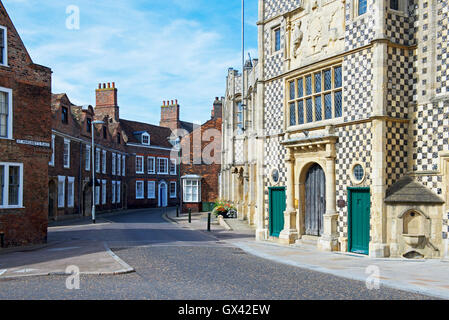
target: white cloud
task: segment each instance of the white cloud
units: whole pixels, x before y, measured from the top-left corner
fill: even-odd
[[[72,3],[47,1],[53,6],[36,9],[50,14],[52,23],[46,23],[37,19],[25,22],[18,28],[33,59],[37,63],[51,67],[53,71],[53,93],[66,92],[73,103],[83,105],[95,103],[94,91],[98,84],[104,82],[115,82],[119,90],[119,101],[121,117],[158,124],[160,115],[160,106],[163,100],[177,99],[181,104],[181,115],[184,121],[208,120],[215,96],[224,96],[225,86],[225,78],[228,67],[240,65],[239,45],[233,47],[226,43],[226,34],[222,34],[193,19],[166,17],[155,11],[142,10],[129,1],[114,1],[114,7],[108,1],[93,1],[74,1],[80,6],[81,18],[81,29],[77,31],[65,29],[65,6]],[[189,2],[173,0],[183,9]],[[257,49],[251,49],[254,58]],[[54,16],[55,12],[59,12],[61,16]]]

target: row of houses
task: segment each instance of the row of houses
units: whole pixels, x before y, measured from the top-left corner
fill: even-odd
[[[285,243],[315,243],[321,250],[359,253],[375,257],[438,258],[447,256],[449,216],[449,149],[448,22],[449,6],[447,1],[369,0],[259,0],[258,43],[259,60],[247,63],[242,73],[229,69],[223,113],[223,143],[220,197],[236,204],[240,217],[256,227],[256,239]],[[246,85],[242,89],[242,76]]]
[[[195,162],[195,137],[200,136],[202,149],[213,142],[213,138],[204,138],[203,132],[212,128],[220,132],[222,99],[215,99],[210,120],[202,125],[180,120],[180,106],[177,101],[164,101],[160,108],[161,118],[159,125],[121,119],[116,83],[100,83],[95,91],[95,105],[79,106],[72,103],[67,94],[51,94],[51,69],[33,63],[1,1],[0,3],[0,232],[4,246],[16,246],[42,243],[46,241],[48,223],[52,221],[85,217],[91,217],[94,209],[99,214],[125,209],[181,206],[183,210],[191,209],[195,211],[206,209],[218,198],[218,182],[219,166],[207,167],[201,156]],[[152,112],[160,112],[158,107]]]

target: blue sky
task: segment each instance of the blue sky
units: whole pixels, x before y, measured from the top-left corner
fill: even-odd
[[[95,104],[95,89],[99,83],[115,82],[118,89],[121,118],[159,124],[160,108],[163,100],[177,99],[181,105],[181,118],[186,121],[203,122],[209,119],[213,101],[216,96],[223,96],[225,91],[225,79],[229,66],[241,70],[241,0],[218,1],[196,0],[94,0],[2,0],[34,62],[53,68],[53,93],[67,93],[73,103],[79,105]],[[257,0],[246,0],[246,45],[253,57],[257,57]],[[80,30],[70,30],[66,28],[66,8],[72,4],[80,9]]]

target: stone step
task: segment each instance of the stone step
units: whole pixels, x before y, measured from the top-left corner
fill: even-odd
[[[317,246],[319,238],[320,237],[304,235],[297,241],[297,244],[301,244]]]

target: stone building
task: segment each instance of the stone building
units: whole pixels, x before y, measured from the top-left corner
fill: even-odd
[[[365,254],[375,257],[417,257],[436,258],[446,256],[448,251],[449,151],[448,39],[448,1],[384,0],[259,0],[259,80],[258,93],[264,101],[257,106],[263,110],[263,134],[257,138],[264,141],[263,163],[264,171],[263,207],[256,208],[258,237],[284,243],[315,242],[320,249],[331,251],[339,250]]]
[[[82,216],[90,216],[92,212],[92,186],[95,185],[95,193],[94,202],[99,213],[130,208],[144,208],[174,206],[179,203],[179,184],[177,159],[171,157],[173,145],[170,141],[171,130],[163,127],[121,119],[119,114],[118,91],[114,83],[100,84],[96,92],[96,106],[83,107],[72,104],[66,94],[53,95],[52,104],[52,155],[49,165],[49,219],[59,220]],[[102,121],[104,124],[94,124],[93,129],[95,140],[94,162],[92,160],[92,121]],[[92,169],[95,170],[95,184],[92,180]]]
[[[50,157],[51,132],[50,126],[51,86],[51,72],[49,68],[38,65],[33,62],[3,5],[0,0],[0,234],[3,234],[4,246],[10,246],[36,244],[45,242],[47,237],[47,212],[48,164]]]
[[[214,102],[210,120],[207,121],[188,134],[183,136],[180,143],[182,153],[181,158],[182,208],[183,213],[189,209],[193,212],[210,211],[213,209],[213,205],[219,197],[219,177],[221,166],[221,155],[222,109],[223,101],[217,97]]]
[[[243,74],[245,78],[245,90],[242,90],[242,75],[236,70],[228,69],[226,92],[223,110],[222,168],[220,176],[221,181],[220,188],[220,198],[232,201],[236,206],[240,219],[245,220],[251,225],[255,225],[255,219],[261,216],[256,214],[256,208],[263,208],[263,176],[259,173],[263,168],[263,140],[257,138],[263,136],[263,109],[255,107],[262,104],[262,95],[258,94],[260,64],[256,58],[252,61],[247,61]],[[242,91],[246,94],[242,101]]]

